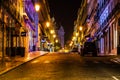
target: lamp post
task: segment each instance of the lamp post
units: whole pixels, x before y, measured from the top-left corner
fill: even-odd
[[[33,37],[33,51],[37,50],[36,49],[36,45],[38,41],[38,23],[39,21],[37,12],[40,10],[40,5],[39,4],[35,4],[34,19],[35,27],[35,31],[33,35],[36,37]],[[34,39],[35,39],[35,40],[34,41]]]
[[[78,37],[79,33],[77,31],[76,33],[76,45],[78,42]]]
[[[70,47],[70,49],[72,49],[73,41],[71,41],[69,45]]]
[[[80,26],[79,28],[80,34],[80,45],[81,43],[82,32],[81,32],[83,29],[84,28]]]
[[[54,30],[50,30],[51,35],[52,35],[56,32]],[[52,41],[52,37],[50,37],[51,42]]]
[[[75,38],[77,37],[74,36],[72,37],[73,45],[75,45]]]
[[[56,47],[58,47],[57,43],[58,45],[58,39],[56,39],[55,42],[55,50],[59,49]]]
[[[49,35],[48,31],[49,33],[50,22],[47,21],[45,24],[46,30],[46,36],[50,36]]]
[[[56,35],[54,33],[53,38],[54,39],[53,46],[53,53],[55,50],[55,41]]]

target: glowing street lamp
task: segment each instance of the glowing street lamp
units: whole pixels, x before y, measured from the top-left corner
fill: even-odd
[[[79,33],[77,31],[76,33],[76,43],[78,43],[78,37]]]
[[[83,28],[80,26],[79,29],[81,32]]]
[[[49,27],[50,25],[50,23],[48,22],[46,22],[46,26]]]
[[[36,4],[35,6],[35,10],[38,11],[39,11],[40,7],[40,5]]]
[[[72,46],[73,42],[72,40],[69,45]]]
[[[71,39],[74,41],[75,40],[75,36]]]
[[[56,38],[55,42],[58,43],[58,40]]]
[[[76,35],[78,38],[79,33],[77,31]]]
[[[54,33],[53,38],[56,38],[56,35]]]
[[[80,26],[79,29],[81,34],[80,37],[80,45],[81,43],[82,32],[81,32],[83,28],[83,27]]]
[[[51,30],[50,33],[53,34],[54,32],[54,30]]]
[[[53,52],[55,49],[55,41],[56,35],[54,33],[53,38],[54,38],[54,42],[53,47],[54,45]]]
[[[70,42],[69,46],[71,47],[72,45]]]
[[[37,47],[36,43],[38,42],[38,24],[39,20],[38,13],[37,13],[40,9],[40,5],[39,4],[35,4],[34,9],[35,9],[33,15],[34,15],[34,19],[35,29],[35,33],[34,33],[36,37],[33,37],[33,50],[36,50],[36,45]]]

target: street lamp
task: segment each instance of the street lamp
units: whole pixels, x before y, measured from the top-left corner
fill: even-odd
[[[55,51],[57,48],[58,39],[55,40],[55,46],[54,44],[55,47]]]
[[[83,28],[80,26],[79,29],[81,32]]]
[[[72,40],[69,45],[71,50],[73,43],[73,42]]]
[[[76,33],[76,45],[78,42],[78,37],[79,33],[77,31]]]
[[[35,4],[35,10],[38,12],[40,8],[40,5],[39,4]]]
[[[79,34],[79,33],[77,31],[76,36],[77,38]]]
[[[53,36],[54,40],[56,37],[55,33]]]
[[[46,22],[46,26],[49,27],[50,25],[50,23],[48,22]]]
[[[58,43],[58,40],[56,38],[55,42]]]
[[[56,35],[54,33],[53,37],[54,39],[53,46],[53,50],[54,52],[55,45],[55,41]]]
[[[80,26],[79,28],[80,32],[80,45],[81,43],[82,32],[81,32],[83,28],[83,27]]]
[[[53,34],[54,32],[54,30],[51,30],[50,33]]]
[[[34,35],[35,33],[35,39],[33,36],[33,50],[34,52],[36,48],[36,44],[38,41],[38,25],[39,19],[37,11],[38,12],[40,8],[40,5],[39,4],[35,4],[34,9],[35,9],[34,12],[34,18],[35,30]]]
[[[76,40],[75,39],[75,36],[73,36],[72,41]]]

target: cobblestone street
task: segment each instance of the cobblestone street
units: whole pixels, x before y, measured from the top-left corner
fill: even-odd
[[[80,55],[72,53],[71,54],[55,53],[50,53],[46,55],[33,60],[26,63],[0,76],[0,80],[11,80],[9,79],[16,80],[115,80],[114,78],[120,79],[120,74],[119,69],[120,71],[120,65],[111,61],[110,62],[111,57],[81,57]]]

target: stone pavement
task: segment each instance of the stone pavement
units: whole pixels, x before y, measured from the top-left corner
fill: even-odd
[[[118,55],[113,58],[110,60],[116,63],[120,64],[120,55]]]
[[[16,68],[16,67],[21,65],[31,60],[46,54],[49,52],[39,51],[35,51],[33,52],[27,53],[29,54],[24,57],[18,56],[17,56],[10,59],[11,58],[5,58],[5,61],[3,62],[0,61],[0,75],[5,73],[8,72],[8,71],[13,69]]]
[[[19,66],[31,60],[46,54],[49,52],[40,51],[36,51],[34,52],[27,53],[29,54],[24,57],[18,56],[17,56],[10,59],[11,58],[6,58],[4,62],[2,63],[0,60],[0,75],[1,75],[17,67],[18,66]],[[120,55],[119,55],[112,57],[110,60],[116,63],[120,64]]]

